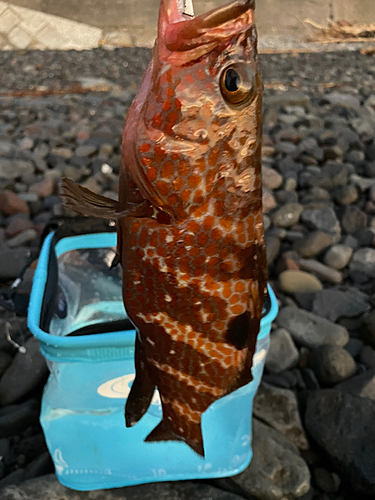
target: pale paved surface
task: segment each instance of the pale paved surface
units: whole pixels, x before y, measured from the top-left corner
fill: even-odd
[[[0,50],[33,49],[83,50],[101,46],[136,46],[151,47],[155,37],[159,0],[11,0],[7,2],[0,1]],[[287,49],[296,47],[316,50],[303,41],[316,30],[304,22],[308,18],[321,25],[326,25],[328,19],[344,19],[351,22],[375,22],[375,0],[258,0],[256,13],[261,49]],[[196,14],[212,9],[217,5],[227,3],[227,0],[194,0]]]

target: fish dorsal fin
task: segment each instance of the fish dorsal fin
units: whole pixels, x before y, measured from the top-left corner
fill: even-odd
[[[88,189],[79,185],[67,178],[63,178],[60,184],[60,195],[65,206],[77,213],[86,216],[108,219],[118,219],[122,217],[130,215],[137,216],[142,216],[144,211],[148,208],[149,202],[144,202],[139,205],[133,206],[125,205],[115,200],[99,195]]]

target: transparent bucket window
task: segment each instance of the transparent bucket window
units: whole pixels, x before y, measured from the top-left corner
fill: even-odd
[[[100,248],[78,249],[66,252],[58,257],[58,282],[57,297],[50,326],[50,335],[65,336],[79,329],[99,323],[118,321],[127,318],[122,299],[122,276],[121,267],[117,266],[111,269],[112,262],[116,254],[115,248],[110,247],[106,248]]]

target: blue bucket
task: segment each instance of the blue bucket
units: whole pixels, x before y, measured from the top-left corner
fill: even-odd
[[[252,367],[253,378],[252,382],[211,405],[203,415],[202,430],[205,448],[205,459],[198,455],[182,442],[144,442],[145,438],[163,417],[157,391],[146,414],[133,428],[125,428],[124,405],[134,377],[134,349],[135,331],[131,325],[126,330],[91,333],[96,324],[101,326],[104,318],[116,325],[116,320],[126,317],[121,298],[121,286],[117,278],[111,277],[109,291],[105,298],[95,287],[95,280],[85,285],[84,293],[81,286],[70,286],[78,274],[72,266],[65,280],[55,270],[61,271],[69,260],[79,266],[82,259],[86,259],[99,249],[114,253],[116,233],[100,233],[66,237],[55,243],[52,232],[44,241],[34,279],[28,314],[28,327],[40,343],[40,348],[48,363],[51,373],[43,394],[40,420],[59,481],[67,487],[78,490],[105,489],[158,481],[216,478],[236,475],[248,466],[252,458],[251,439],[251,416],[253,399],[261,379],[266,354],[268,349],[271,324],[278,312],[277,300],[269,286],[269,306],[262,320]],[[61,289],[55,303],[57,314],[45,300],[52,283],[56,290],[57,275]],[[67,311],[69,302],[75,307],[74,315]],[[49,314],[48,328],[42,318]],[[89,300],[81,301],[84,294],[89,295]],[[108,254],[104,258],[109,270]]]

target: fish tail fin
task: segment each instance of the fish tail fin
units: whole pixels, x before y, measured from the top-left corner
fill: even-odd
[[[125,405],[125,419],[126,427],[132,427],[138,422],[147,411],[150,405],[155,389],[155,384],[152,380],[147,364],[144,360],[145,356],[144,357],[142,346],[137,335],[135,346],[135,363],[136,375]]]
[[[194,429],[188,429],[193,432],[188,433],[194,435],[194,439],[176,433],[171,427],[168,421],[164,418],[151,432],[145,439],[145,442],[172,441],[183,441],[190,447],[198,454],[203,457],[205,456],[204,452],[202,431],[201,430],[201,422],[197,423],[191,424]]]
[[[60,183],[60,195],[65,206],[78,213],[85,216],[107,219],[118,219],[127,215],[142,216],[147,204],[143,203],[139,205],[131,207],[125,206],[118,201],[99,195],[67,178],[63,178]]]

